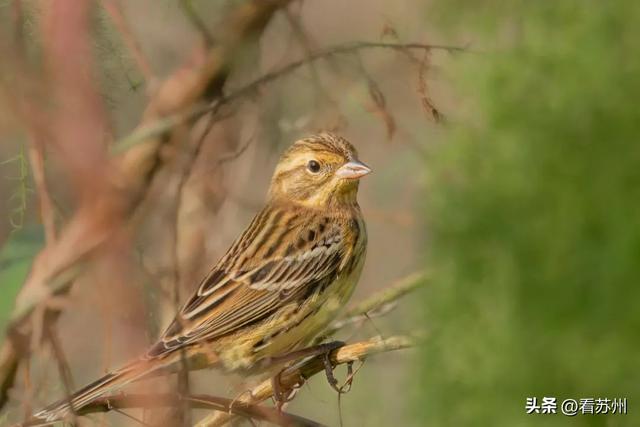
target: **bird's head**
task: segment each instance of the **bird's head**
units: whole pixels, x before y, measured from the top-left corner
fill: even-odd
[[[356,200],[359,178],[371,172],[370,168],[358,160],[356,149],[346,139],[330,133],[323,133],[296,141],[282,156],[277,166],[272,179],[269,194],[271,200],[286,200],[310,207],[322,208],[330,205],[355,204]]]

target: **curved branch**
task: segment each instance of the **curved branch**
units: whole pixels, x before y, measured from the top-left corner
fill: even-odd
[[[442,50],[454,53],[467,51],[467,47],[416,43],[390,43],[361,41],[334,46],[314,52],[308,52],[303,59],[297,60],[265,74],[259,78],[223,96],[210,104],[197,106],[188,111],[166,117],[162,119],[139,128],[114,144],[114,152],[122,152],[155,136],[163,134],[175,126],[194,120],[209,112],[215,112],[222,106],[249,95],[257,91],[260,87],[288,74],[309,63],[336,55],[345,54],[351,54],[362,50],[377,49],[388,49],[400,51],[415,50]]]
[[[97,413],[103,413],[115,410],[135,409],[139,408],[150,409],[155,408],[178,407],[185,403],[195,409],[208,409],[222,412],[241,417],[267,421],[280,426],[322,427],[323,425],[303,417],[296,415],[278,411],[272,408],[250,404],[237,404],[231,399],[206,395],[183,395],[175,393],[131,394],[121,394],[106,396],[95,400],[90,404],[78,410],[77,415],[87,415]],[[42,425],[42,421],[34,419],[21,424],[18,426],[27,427]]]
[[[16,306],[11,316],[10,333],[6,336],[14,336],[19,327],[23,335],[30,335],[31,328],[27,321],[36,308],[46,306],[52,295],[66,293],[81,270],[100,248],[119,230],[124,229],[144,199],[148,188],[161,165],[160,151],[167,142],[182,143],[181,139],[175,137],[173,125],[162,132],[147,135],[146,143],[129,150],[112,164],[106,161],[94,166],[114,167],[105,174],[104,183],[91,196],[90,202],[81,204],[59,235],[54,244],[45,247],[38,255],[16,301]],[[224,84],[236,59],[237,50],[260,34],[275,12],[290,0],[252,0],[241,4],[230,13],[220,43],[203,52],[199,52],[199,60],[178,70],[159,85],[145,110],[140,128],[145,128],[144,123],[155,123],[177,115],[202,101],[219,98]],[[0,349],[0,409],[7,402],[9,389],[12,385],[18,363],[23,354],[18,350],[19,344],[7,338]]]
[[[334,350],[328,355],[334,366],[361,361],[371,355],[409,348],[414,345],[414,340],[406,336],[396,336],[385,339],[376,338],[347,345]],[[299,388],[304,382],[313,376],[325,370],[323,356],[318,356],[302,362],[287,369],[282,372],[279,379],[280,385],[284,390]],[[271,380],[267,380],[245,392],[235,399],[234,408],[238,406],[255,404],[271,398],[274,394],[273,384]],[[215,427],[223,425],[235,416],[219,412],[208,416],[196,424],[196,427]]]

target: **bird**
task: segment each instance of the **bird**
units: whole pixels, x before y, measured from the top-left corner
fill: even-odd
[[[263,370],[272,361],[308,346],[336,316],[348,301],[360,277],[366,256],[367,240],[366,225],[356,197],[360,178],[370,173],[371,169],[359,160],[356,148],[346,139],[333,133],[323,132],[297,140],[282,154],[273,174],[264,206],[199,284],[196,290],[185,302],[163,334],[142,356],[107,374],[67,397],[35,413],[33,418],[47,422],[60,420],[81,409],[96,399],[113,392],[134,381],[143,379],[187,359],[191,370],[210,366],[226,372],[253,372]]]

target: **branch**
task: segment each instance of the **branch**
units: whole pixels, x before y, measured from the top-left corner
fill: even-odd
[[[296,415],[277,411],[276,409],[248,403],[242,403],[225,398],[205,395],[183,395],[175,393],[160,393],[156,394],[120,394],[98,398],[91,403],[78,410],[77,415],[85,415],[108,412],[114,410],[118,410],[142,408],[147,409],[171,407],[178,407],[186,403],[192,408],[213,410],[241,417],[267,421],[282,426],[323,427],[322,425],[306,418]],[[34,419],[19,425],[23,427],[42,425],[42,421]]]
[[[255,91],[261,86],[285,75],[310,62],[342,54],[351,54],[363,50],[380,48],[400,51],[413,50],[421,50],[425,51],[436,50],[444,50],[450,52],[463,52],[467,50],[467,47],[456,46],[414,43],[395,43],[373,42],[360,41],[334,46],[314,52],[308,52],[304,58],[293,62],[271,72],[267,73],[260,78],[249,84],[235,91],[230,95],[226,97],[227,102],[239,98]]]
[[[56,332],[51,324],[46,327],[46,334],[49,340],[58,368],[59,373],[64,387],[65,397],[69,403],[71,401],[71,396],[75,387],[73,383],[72,375],[65,355]],[[71,417],[74,425],[77,424],[76,414],[72,406]]]
[[[395,132],[397,127],[396,120],[387,107],[386,99],[378,84],[375,80],[369,73],[366,68],[360,55],[356,55],[358,67],[362,75],[367,82],[369,97],[372,103],[371,106],[364,105],[365,110],[379,116],[382,120],[387,131],[387,139],[391,141]]]
[[[148,61],[143,53],[137,40],[134,36],[128,23],[122,12],[120,5],[114,0],[102,0],[102,6],[109,15],[115,26],[120,33],[124,43],[130,51],[138,68],[148,85],[153,81],[153,73]]]
[[[323,338],[331,336],[344,327],[371,317],[375,313],[380,315],[389,311],[398,299],[423,285],[430,278],[426,272],[416,272],[398,280],[387,287],[348,309],[338,320],[334,322],[321,334]],[[334,365],[349,363],[361,360],[370,355],[411,347],[414,343],[412,338],[400,336],[395,336],[384,340],[377,338],[344,346],[333,351],[330,356]],[[280,380],[283,389],[299,387],[307,379],[325,369],[322,359],[318,357],[309,360],[300,366],[291,368],[282,373]],[[274,395],[271,380],[262,383],[248,392],[242,394],[236,401],[237,403],[256,402],[265,400]],[[207,417],[197,424],[197,427],[211,427],[224,425],[231,417],[227,414],[217,413]],[[298,381],[301,376],[302,380]]]
[[[14,383],[16,374],[18,369],[18,351],[15,345],[11,340],[7,340],[0,349],[0,407],[7,402],[9,397],[8,394]]]
[[[30,335],[27,319],[39,305],[45,304],[53,294],[66,292],[88,261],[133,218],[135,213],[161,164],[160,151],[166,143],[182,144],[182,139],[173,137],[181,132],[175,126],[145,137],[146,143],[131,149],[113,161],[90,161],[78,147],[82,146],[93,153],[83,141],[72,144],[75,151],[61,152],[75,162],[69,170],[77,170],[79,188],[85,190],[91,185],[91,191],[85,191],[86,198],[53,244],[44,248],[37,257],[16,301],[10,329],[26,329],[23,334]],[[143,115],[142,123],[154,123],[190,110],[192,106],[218,97],[237,56],[237,51],[260,34],[276,10],[287,4],[289,0],[251,0],[236,7],[226,21],[225,29],[218,44],[203,52],[199,51],[193,62],[176,71],[158,86]],[[7,339],[0,350],[0,409],[6,402],[7,391],[13,382],[18,361],[22,356],[17,344]],[[69,129],[79,125],[83,131],[93,122],[70,117],[64,123]],[[105,178],[99,184],[85,176],[97,167]],[[66,64],[66,56],[59,49],[51,52],[58,64]],[[101,128],[94,125],[90,131],[94,138]],[[65,29],[65,20],[53,20],[60,28]],[[59,73],[71,87],[76,88],[64,73]],[[63,5],[73,10],[78,9],[63,2],[56,2],[56,6]]]
[[[191,0],[181,0],[180,4],[181,4],[185,14],[192,24],[201,35],[206,44],[210,45],[214,43],[214,38],[206,27],[205,23],[201,20],[199,15],[193,6]]]
[[[56,240],[55,219],[53,204],[48,189],[45,176],[43,152],[43,146],[34,141],[29,148],[29,157],[34,181],[39,201],[40,216],[44,228],[45,240],[48,244],[52,244]]]
[[[89,3],[72,4],[61,1],[52,1],[43,6],[42,31],[43,35],[42,48],[44,68],[47,72],[47,80],[51,85],[45,96],[56,108],[50,111],[45,121],[40,106],[42,98],[35,102],[22,94],[15,108],[18,116],[31,125],[32,143],[47,143],[59,157],[64,170],[69,177],[71,186],[80,206],[88,206],[95,201],[88,189],[90,183],[94,188],[101,188],[106,176],[104,172],[108,163],[103,156],[99,135],[103,135],[105,131],[104,113],[98,93],[91,78],[92,65],[91,46],[88,38],[89,28]],[[34,261],[31,271],[16,300],[17,307],[22,307],[22,302],[47,293],[42,291],[45,286],[39,279],[45,278],[48,272],[56,272],[63,268],[68,260],[69,240],[63,237],[49,242]],[[11,338],[16,335],[12,329],[7,334],[8,338],[0,351],[0,408],[6,403],[9,389],[13,383],[19,360],[19,343]],[[6,86],[9,93],[16,91],[14,87]],[[33,116],[33,121],[24,119]],[[82,248],[82,241],[77,247]]]
[[[67,290],[69,284],[78,274],[82,259],[98,245],[96,244],[69,255],[70,260],[66,262],[67,266],[56,265],[57,268],[38,275],[37,279],[43,285],[49,285],[46,293],[27,300],[24,304],[18,304],[12,315],[14,323],[30,315],[36,306],[55,292]],[[231,20],[242,26],[233,30],[241,34],[228,35],[229,38],[241,38],[246,31],[252,33],[256,31],[255,25],[268,19],[278,6],[287,2],[285,1],[269,1],[252,3],[253,8],[242,8]],[[159,147],[155,147],[154,154],[147,151],[133,153],[131,149],[126,153],[121,170],[127,176],[122,178],[136,178],[143,181],[134,184],[140,185],[148,182],[147,173],[153,172],[153,167],[147,166],[140,175],[135,177],[128,174],[139,173],[138,169],[133,168],[132,164],[142,165],[154,160],[155,152]],[[211,61],[218,65],[201,77],[202,81],[217,80],[225,75],[232,55],[232,49],[225,47],[224,51],[211,53]],[[151,102],[145,115],[162,115],[158,110],[168,110],[167,106],[159,105],[162,101],[157,99]],[[141,198],[137,197],[130,201],[124,213],[129,214],[133,212]],[[169,85],[175,92],[175,85],[182,80],[181,76],[174,76],[179,82],[174,82],[171,77],[165,83],[165,92],[169,92]],[[161,143],[158,139],[151,140],[158,133],[154,132],[144,136],[151,143]],[[26,283],[37,281],[32,272]],[[93,212],[99,217],[105,216],[105,212],[100,213]],[[254,16],[246,16],[249,11],[254,12]],[[184,97],[180,97],[180,102],[185,102]],[[236,39],[236,45],[241,41]],[[172,128],[178,123],[172,123]],[[205,84],[200,82],[199,86]]]
[[[385,339],[376,338],[343,346],[332,351],[329,356],[333,366],[361,361],[372,355],[413,347],[414,343],[411,338],[404,336],[395,336]],[[322,355],[310,359],[283,371],[280,375],[279,381],[283,390],[290,390],[298,388],[307,380],[320,372],[324,372],[325,368]],[[234,407],[249,404],[254,404],[269,399],[274,395],[273,384],[271,380],[267,380],[245,392],[235,399]],[[234,416],[219,412],[208,416],[195,425],[198,427],[214,427],[223,425]]]
[[[443,50],[454,53],[467,51],[467,47],[459,46],[437,45],[414,43],[398,43],[366,42],[362,41],[335,46],[313,52],[308,52],[303,59],[297,60],[265,74],[261,77],[222,96],[211,104],[197,106],[188,111],[173,115],[167,116],[162,119],[139,128],[114,144],[114,152],[122,152],[155,136],[161,135],[176,126],[196,119],[209,112],[218,110],[222,106],[254,93],[262,86],[280,78],[311,62],[342,54],[351,54],[363,50],[380,48],[400,51],[413,50]]]

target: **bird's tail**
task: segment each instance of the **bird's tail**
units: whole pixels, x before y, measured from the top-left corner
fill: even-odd
[[[77,412],[98,398],[115,391],[127,384],[145,377],[167,365],[161,360],[155,359],[138,359],[128,364],[117,370],[110,372],[99,379],[91,383],[74,393],[69,397],[56,402],[37,412],[32,416],[36,420],[49,423],[55,421],[63,419],[69,415],[72,411]]]

